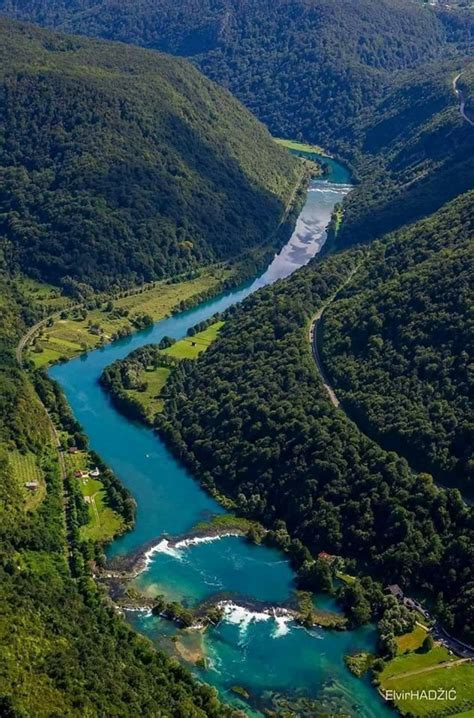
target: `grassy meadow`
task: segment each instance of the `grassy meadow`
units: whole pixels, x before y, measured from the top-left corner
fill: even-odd
[[[147,415],[150,419],[163,408],[163,402],[162,393],[171,370],[169,366],[159,366],[155,367],[148,367],[140,372],[139,379],[144,381],[145,390],[126,389],[126,393],[138,401],[145,409]],[[187,336],[160,352],[164,355],[178,361],[186,359],[193,360],[208,348],[217,337],[218,333],[224,324],[224,321],[218,321],[192,336]]]
[[[178,283],[159,282],[147,287],[129,291],[124,295],[112,300],[113,310],[107,310],[108,298],[104,296],[104,302],[101,308],[89,310],[83,318],[75,318],[76,311],[65,309],[68,318],[56,317],[52,325],[42,329],[35,343],[30,348],[28,355],[36,367],[42,367],[63,359],[68,359],[82,352],[93,349],[111,340],[116,333],[124,330],[135,331],[131,319],[139,315],[149,315],[155,321],[162,319],[176,311],[181,302],[208,291],[216,289],[223,280],[229,276],[229,272],[222,268],[214,268],[205,271],[196,278]],[[52,307],[51,311],[58,311],[65,307]],[[45,302],[56,301],[51,296]]]
[[[123,527],[123,518],[107,505],[106,496],[106,491],[99,477],[86,476],[73,478],[78,484],[82,494],[88,506],[89,519],[88,523],[81,527],[81,534],[83,538],[101,542],[111,540]],[[77,470],[86,474],[94,468],[87,451],[78,451],[73,454],[66,452],[65,459],[67,473],[73,475]]]
[[[421,649],[424,640],[425,640],[427,633],[427,629],[419,624],[416,624],[414,629],[410,632],[396,637],[395,639],[397,646],[397,654],[400,655]]]
[[[119,533],[123,525],[123,519],[106,504],[106,492],[100,480],[89,477],[84,479],[79,479],[82,493],[88,505],[89,515],[89,522],[81,528],[81,533],[83,538],[101,542],[110,540]]]
[[[223,320],[214,323],[202,331],[192,336],[188,336],[178,341],[168,348],[163,350],[163,354],[179,360],[186,359],[196,359],[202,352],[206,350],[217,337],[218,333],[224,324]]]
[[[430,650],[425,652],[420,647],[427,633],[418,625],[412,632],[397,639],[399,654],[387,663],[379,675],[381,691],[411,692],[437,690],[456,691],[455,701],[445,695],[434,701],[427,698],[397,697],[394,702],[401,714],[424,718],[441,718],[445,716],[467,717],[474,708],[474,664],[451,654],[444,646],[436,645]]]
[[[9,462],[13,476],[21,488],[25,498],[25,509],[29,511],[35,509],[41,502],[45,495],[46,488],[43,473],[38,463],[38,457],[30,451],[24,454],[17,450],[9,452]],[[38,481],[38,488],[33,490],[27,489],[25,483]]]
[[[290,150],[298,152],[312,153],[320,155],[329,157],[330,155],[322,148],[320,146],[281,138],[275,138],[275,141],[280,145]]]
[[[73,302],[68,297],[64,296],[59,288],[44,282],[40,282],[22,275],[20,275],[15,278],[17,285],[25,297],[33,302],[42,306],[49,312],[59,311],[69,306]]]
[[[140,377],[146,382],[147,387],[145,391],[127,390],[127,393],[138,400],[145,408],[147,415],[151,417],[163,409],[163,401],[160,396],[171,370],[167,367],[161,367],[154,368],[150,368],[142,372]]]

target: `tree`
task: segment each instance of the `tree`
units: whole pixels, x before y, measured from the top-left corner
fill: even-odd
[[[428,652],[432,650],[434,646],[434,641],[432,635],[428,632],[423,642],[422,647],[423,652]]]

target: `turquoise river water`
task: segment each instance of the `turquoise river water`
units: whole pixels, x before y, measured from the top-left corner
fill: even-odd
[[[130,490],[138,503],[135,530],[117,539],[107,552],[112,557],[128,554],[157,540],[148,555],[146,567],[135,580],[138,587],[151,595],[162,594],[191,606],[216,594],[225,594],[225,619],[216,627],[205,631],[180,632],[173,624],[145,611],[129,612],[127,616],[133,627],[153,640],[156,645],[186,662],[197,677],[216,687],[223,699],[243,709],[250,716],[262,716],[264,707],[283,711],[289,700],[297,715],[315,715],[306,700],[316,701],[320,712],[375,718],[393,716],[366,679],[355,678],[344,665],[344,654],[375,648],[375,629],[369,626],[353,631],[308,630],[295,624],[289,616],[271,609],[288,601],[294,590],[294,574],[284,556],[276,549],[253,545],[241,537],[233,536],[186,541],[176,546],[170,538],[191,532],[196,523],[224,511],[170,454],[161,440],[150,430],[124,418],[115,409],[97,382],[103,368],[143,344],[159,342],[163,336],[183,337],[191,326],[240,301],[261,287],[287,276],[308,262],[321,248],[334,204],[350,190],[349,175],[343,167],[330,159],[331,175],[325,180],[312,180],[292,237],[262,275],[245,286],[156,323],[153,327],[50,369],[50,374],[63,388],[75,415],[89,437],[91,445]],[[315,597],[318,607],[338,610],[327,595]],[[244,688],[249,697],[243,697],[231,689],[237,685]],[[206,656],[205,668],[195,662],[202,655]],[[170,541],[160,540],[163,534],[169,535]]]

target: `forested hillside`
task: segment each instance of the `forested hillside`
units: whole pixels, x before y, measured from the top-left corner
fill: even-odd
[[[212,689],[197,685],[186,672],[133,633],[104,599],[91,577],[89,568],[72,560],[78,549],[91,559],[101,554],[100,547],[73,545],[69,527],[66,541],[64,486],[60,475],[57,450],[52,447],[48,420],[27,376],[16,364],[14,346],[25,325],[40,316],[30,300],[10,277],[0,274],[1,313],[0,392],[0,598],[1,609],[0,630],[0,715],[11,718],[80,718],[102,716],[165,716],[202,718],[230,716],[230,711],[220,706]],[[33,508],[26,502],[24,480],[20,481],[13,462],[32,455],[46,484],[45,497]],[[68,512],[72,511],[72,497],[68,497]]]
[[[361,184],[345,199],[345,221],[339,235],[339,246],[360,242],[365,242],[432,213],[445,203],[474,187],[474,128],[461,116],[458,99],[453,88],[453,81],[459,70],[451,63],[438,63],[419,71],[414,71],[400,77],[387,97],[371,111],[361,115],[353,124],[353,145],[340,142],[340,151],[351,159]],[[470,83],[473,65],[469,63],[461,74],[466,101],[474,95],[474,83]]]
[[[471,127],[461,116],[451,81],[462,70],[463,87],[467,86],[471,71],[466,57],[474,48],[474,21],[469,11],[443,9],[438,12],[408,0],[361,0],[355,4],[347,0],[306,0],[267,2],[252,0],[189,0],[178,4],[163,0],[150,0],[144,3],[92,3],[86,0],[71,3],[3,0],[3,11],[82,33],[123,40],[188,56],[197,66],[240,98],[276,135],[306,139],[327,146],[350,163],[362,186],[346,200],[345,222],[339,235],[339,246],[371,239],[429,214],[474,185],[474,139]],[[464,90],[468,109],[474,94]]]
[[[195,363],[179,365],[168,380],[164,415],[158,415],[157,424],[176,452],[207,485],[234,497],[240,510],[272,527],[277,520],[284,520],[292,537],[300,539],[313,555],[323,550],[356,558],[360,566],[386,583],[396,582],[411,589],[422,588],[431,594],[438,613],[449,627],[473,640],[470,591],[472,576],[472,510],[464,505],[458,492],[437,489],[428,475],[413,473],[404,459],[379,447],[331,404],[320,379],[309,347],[308,319],[324,301],[329,299],[363,258],[360,250],[351,250],[312,263],[283,282],[258,292],[229,314],[217,341]]]
[[[425,63],[458,50],[467,54],[473,47],[472,22],[469,14],[452,10],[438,13],[408,0],[309,0],[187,0],[177,3],[172,0],[148,0],[139,3],[129,0],[124,2],[81,0],[0,0],[0,10],[11,15],[75,32],[133,43],[189,57],[207,75],[227,87],[278,135],[304,138],[326,144],[335,138],[348,137],[348,124],[365,108],[370,108],[392,82],[394,73]]]
[[[325,312],[320,343],[322,357],[338,396],[360,427],[388,449],[395,450],[419,470],[431,472],[439,479],[461,488],[474,488],[472,453],[474,442],[472,406],[473,387],[470,364],[474,351],[473,341],[474,331],[470,310],[472,305],[472,277],[474,273],[474,192],[470,191],[432,216],[372,245],[367,263],[360,269],[349,286]]]
[[[0,228],[7,264],[54,283],[83,282],[102,289],[119,282],[136,283],[191,270],[203,263],[227,259],[266,241],[279,223],[301,171],[299,163],[273,142],[269,134],[241,105],[183,61],[134,48],[60,35],[4,19],[0,21]]]

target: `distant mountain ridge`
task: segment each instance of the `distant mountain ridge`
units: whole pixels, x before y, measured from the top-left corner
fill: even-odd
[[[207,75],[229,89],[278,135],[304,138],[326,144],[345,135],[345,127],[354,117],[380,99],[393,80],[393,74],[460,52],[466,54],[474,50],[474,14],[453,9],[436,11],[407,0],[309,0],[207,0],[144,0],[140,1],[88,0],[0,0],[0,12],[72,32],[128,42],[188,57]]]

